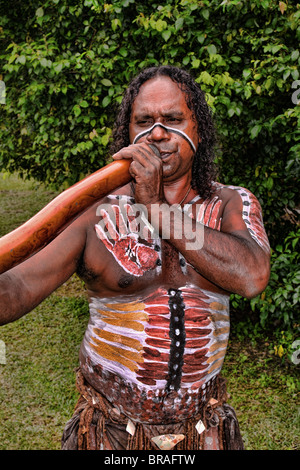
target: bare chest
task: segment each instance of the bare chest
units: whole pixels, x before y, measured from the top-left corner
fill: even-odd
[[[79,265],[78,273],[84,280],[89,290],[98,296],[116,293],[137,293],[160,285],[166,287],[170,286],[177,287],[183,285],[188,281],[206,289],[214,288],[209,282],[201,277],[187,262],[183,255],[179,252],[165,239],[161,239],[156,233],[151,230],[151,226],[136,206],[132,203],[131,198],[122,197],[118,199],[113,199],[106,204],[102,204],[97,210],[97,220],[88,228],[87,240],[85,250]],[[214,225],[216,224],[218,211],[215,210]]]
[[[167,241],[156,239],[151,242],[140,239],[125,238],[121,240],[109,251],[94,235],[87,247],[79,263],[78,274],[85,281],[87,288],[102,295],[106,295],[107,291],[123,294],[138,293],[145,290],[152,289],[156,286],[160,285],[169,286],[178,286],[183,285],[188,281],[192,280],[198,285],[200,277],[187,262],[183,256],[173,247]]]

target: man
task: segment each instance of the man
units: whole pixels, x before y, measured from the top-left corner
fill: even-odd
[[[244,188],[228,187],[213,181],[213,148],[215,137],[211,116],[202,92],[187,72],[174,67],[162,66],[145,70],[132,82],[125,94],[115,128],[113,145],[114,159],[133,159],[129,169],[134,181],[106,197],[82,215],[41,252],[0,277],[1,306],[0,323],[12,321],[30,311],[75,272],[85,281],[90,301],[90,320],[81,347],[77,386],[81,394],[74,415],[65,428],[62,449],[172,449],[242,449],[243,445],[234,411],[226,402],[225,385],[219,375],[225,355],[229,332],[229,296],[232,292],[250,298],[263,291],[269,279],[269,244],[263,227],[260,207],[255,197]]]

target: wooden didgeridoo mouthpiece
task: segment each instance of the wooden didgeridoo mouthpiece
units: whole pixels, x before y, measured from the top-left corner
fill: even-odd
[[[116,189],[126,184],[132,179],[129,173],[129,168],[131,160],[123,160],[113,161],[109,164],[80,181],[61,193],[34,216],[22,225],[6,235],[0,238],[0,274],[8,270],[24,261],[32,255],[36,253],[50,242],[78,216],[100,199]]]

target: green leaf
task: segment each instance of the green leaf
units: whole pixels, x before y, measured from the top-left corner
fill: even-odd
[[[215,55],[217,52],[217,50],[214,44],[212,44],[208,46],[207,49],[208,53],[211,55]]]
[[[283,75],[283,80],[286,80],[290,75],[291,71],[290,70],[286,70]]]
[[[254,125],[250,131],[250,135],[251,139],[255,139],[257,137],[261,130],[262,126],[260,124],[256,124],[255,127]]]
[[[167,27],[167,23],[163,20],[159,19],[156,23],[155,28],[158,32],[162,32]]]
[[[44,11],[42,7],[39,7],[36,11],[36,15],[39,19],[40,18],[44,16]]]
[[[203,44],[204,40],[205,42],[206,35],[204,32],[203,34],[197,35],[197,39],[200,44]]]
[[[209,16],[210,14],[208,9],[201,9],[201,13],[204,18],[204,19],[208,20],[209,18]]]
[[[102,145],[107,146],[109,142],[110,136],[106,134],[101,137],[101,141]]]
[[[79,103],[79,105],[80,107],[85,108],[89,107],[89,103],[87,101],[83,100]]]
[[[233,56],[232,55],[231,60],[236,63],[240,63],[242,61],[241,57],[237,56]]]
[[[203,83],[209,85],[213,85],[214,83],[214,81],[210,74],[206,71],[202,71],[200,75],[200,83]]]
[[[199,68],[200,64],[200,60],[198,59],[194,59],[192,62],[192,67],[195,68]]]
[[[271,77],[269,77],[265,83],[264,85],[267,90],[269,90],[271,87],[273,83],[273,78]]]
[[[54,68],[55,72],[57,73],[61,72],[62,68],[63,68],[63,64],[61,63],[59,63],[55,65]]]
[[[273,179],[272,177],[268,177],[266,181],[266,186],[268,190],[271,190],[273,186]]]
[[[111,102],[111,98],[110,96],[106,96],[102,101],[102,105],[103,107],[107,107],[110,103]]]
[[[81,110],[79,105],[75,105],[73,108],[73,111],[76,117],[77,117],[81,114]]]
[[[127,48],[123,47],[121,47],[121,50],[120,48],[119,52],[123,57],[127,57],[128,53],[128,52]]]
[[[251,97],[252,93],[251,89],[252,88],[248,87],[245,86],[244,90],[245,98],[248,99]]]
[[[86,54],[89,59],[93,60],[95,57],[95,52],[92,50],[88,50]]]
[[[112,82],[108,79],[105,78],[101,80],[101,83],[105,86],[109,87],[113,86]]]
[[[184,19],[181,17],[179,17],[175,22],[175,27],[176,31],[177,31],[182,28],[184,23]]]
[[[23,66],[26,62],[26,56],[24,55],[22,55],[18,57],[18,62],[22,64]]]
[[[243,72],[243,76],[246,80],[251,74],[251,69],[244,69]]]
[[[118,27],[121,27],[122,25],[122,24],[119,18],[114,18],[111,23],[112,29],[114,31],[116,31]]]
[[[171,31],[169,30],[164,30],[162,33],[162,35],[163,39],[167,42],[171,36]]]

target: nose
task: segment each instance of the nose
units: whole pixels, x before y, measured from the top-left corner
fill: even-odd
[[[164,140],[169,139],[169,133],[167,129],[162,125],[158,123],[155,125],[154,125],[147,136],[147,141],[150,142],[160,141]]]

